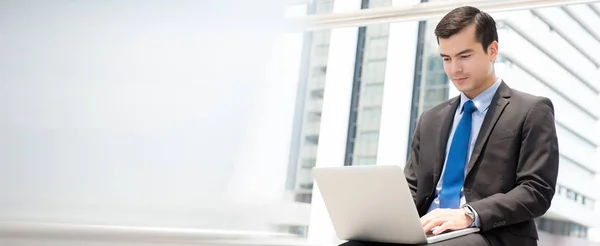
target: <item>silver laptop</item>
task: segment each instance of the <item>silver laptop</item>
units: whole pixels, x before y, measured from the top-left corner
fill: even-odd
[[[470,228],[448,232],[435,236],[425,234],[422,228],[419,216],[413,200],[402,168],[398,166],[348,166],[344,167],[326,167],[313,169],[316,180],[337,235],[342,240],[353,240],[388,243],[419,244],[433,243],[461,236],[479,231],[479,228]]]

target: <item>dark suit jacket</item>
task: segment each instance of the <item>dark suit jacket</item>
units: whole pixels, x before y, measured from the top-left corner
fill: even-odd
[[[527,245],[536,244],[538,237],[536,227],[533,219],[542,215],[549,209],[554,194],[558,170],[559,154],[552,103],[548,98],[534,96],[509,88],[503,81],[492,100],[473,149],[463,187],[466,201],[478,213],[481,223],[481,232],[492,245]],[[420,118],[413,137],[410,155],[404,170],[414,200],[420,215],[424,216],[435,197],[435,187],[441,175],[447,142],[452,125],[455,111],[459,104],[460,97],[456,97],[423,113]]]

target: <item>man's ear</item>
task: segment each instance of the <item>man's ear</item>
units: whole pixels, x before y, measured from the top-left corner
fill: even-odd
[[[494,41],[488,46],[487,51],[487,52],[490,58],[490,62],[494,62],[497,58],[498,54],[498,42],[496,41]]]

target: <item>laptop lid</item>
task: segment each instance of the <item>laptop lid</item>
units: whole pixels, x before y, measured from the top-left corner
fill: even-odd
[[[425,244],[429,242],[440,241],[474,232],[477,228],[464,231],[445,234],[428,238],[423,231],[418,213],[414,204],[403,170],[400,166],[345,166],[343,167],[322,167],[313,169],[317,185],[321,193],[335,230],[338,237],[343,240],[356,240],[388,243]]]

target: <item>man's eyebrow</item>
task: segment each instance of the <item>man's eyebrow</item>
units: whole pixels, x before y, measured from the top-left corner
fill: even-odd
[[[464,50],[463,50],[454,55],[454,56],[458,56],[463,54],[468,53],[473,51],[474,50],[469,48]],[[440,53],[440,56],[443,57],[450,57],[450,56],[446,54]]]

